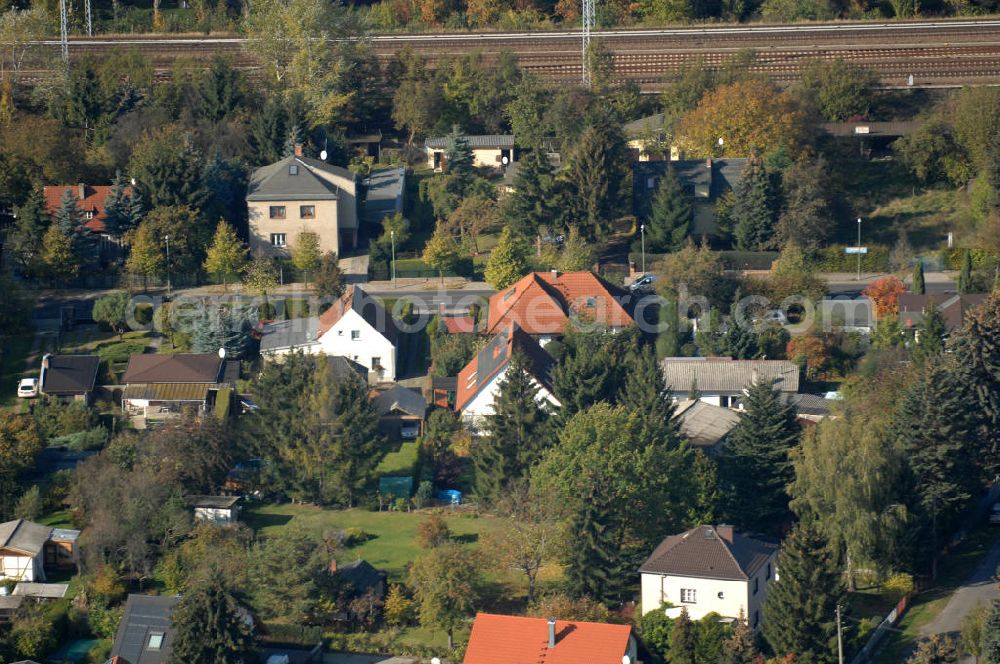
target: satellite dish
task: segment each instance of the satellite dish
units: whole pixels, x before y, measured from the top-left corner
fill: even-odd
[[[628,655],[624,655],[621,660],[622,664],[631,664],[631,659]]]
[[[509,158],[507,156],[503,156],[501,160],[502,164],[506,166],[509,162]]]
[[[220,359],[224,359],[226,356],[226,350],[224,347],[220,347],[218,351],[218,355]]]
[[[320,156],[321,160],[325,161],[327,158],[328,154],[326,150],[322,150],[324,151],[321,151]]]
[[[136,184],[136,179],[133,177],[130,179],[131,185],[135,186]]]
[[[441,664],[441,662],[440,658],[436,657],[433,657],[431,660],[431,664]]]

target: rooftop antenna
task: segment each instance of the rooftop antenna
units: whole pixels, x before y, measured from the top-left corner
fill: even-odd
[[[68,24],[66,0],[60,0],[60,24],[61,46],[61,53],[64,63],[68,65],[69,61],[68,38]]]
[[[583,0],[582,23],[582,81],[584,85],[589,88],[591,84],[591,74],[589,66],[589,52],[591,33],[595,20],[595,0]]]

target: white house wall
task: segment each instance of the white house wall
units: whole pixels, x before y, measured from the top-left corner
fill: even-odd
[[[504,366],[494,377],[462,410],[463,416],[468,422],[474,423],[482,418],[494,414],[493,406],[496,396],[499,391],[499,385],[506,373],[508,367]],[[548,403],[557,408],[560,404],[554,395],[532,378],[532,382],[538,389],[536,400],[540,403]]]
[[[373,371],[372,358],[376,357],[380,358],[383,370],[378,377],[380,381],[396,381],[396,349],[388,339],[372,326],[357,312],[352,309],[347,311],[334,326],[318,339],[320,351],[329,356],[344,356]],[[357,339],[352,339],[352,330],[359,333]],[[390,315],[387,311],[386,318]]]
[[[0,556],[0,578],[13,579],[30,582],[37,581],[44,581],[44,574],[42,571],[42,563],[40,559],[41,553],[39,557],[35,557],[7,555]]]

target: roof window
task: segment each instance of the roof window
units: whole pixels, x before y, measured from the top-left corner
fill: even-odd
[[[289,175],[296,176],[298,175],[299,171],[299,166],[296,164],[293,164],[289,165]]]

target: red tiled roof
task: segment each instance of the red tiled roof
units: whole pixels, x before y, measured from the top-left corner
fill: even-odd
[[[633,320],[621,303],[626,296],[625,292],[612,286],[590,271],[568,273],[536,272],[529,274],[512,286],[490,297],[487,333],[496,333],[505,325],[515,321],[527,334],[538,335],[562,334],[571,314],[575,313],[590,318],[611,328],[622,328],[632,324]]]
[[[44,187],[44,194],[46,209],[50,215],[55,215],[61,205],[62,199],[66,190],[70,189],[76,197],[79,209],[84,213],[91,213],[93,217],[84,224],[94,233],[101,233],[105,231],[105,201],[111,190],[112,186],[100,186],[82,185],[84,189],[84,197],[80,197],[80,185],[58,185]]]
[[[508,363],[515,352],[519,352],[525,360],[525,370],[543,387],[551,393],[552,389],[551,372],[554,360],[534,339],[518,327],[516,323],[512,323],[503,331],[492,339],[460,372],[457,379],[456,410],[462,411],[481,390],[493,380]]]
[[[469,333],[475,332],[475,319],[470,316],[463,316],[459,317],[453,316],[447,316],[442,318],[448,334]]]
[[[317,340],[336,325],[348,310],[354,310],[373,328],[381,334],[395,346],[398,342],[398,330],[391,314],[384,309],[378,300],[369,296],[361,289],[351,284],[346,290],[340,299],[319,316],[319,326],[317,332]]]
[[[621,664],[623,656],[628,653],[631,630],[630,626],[585,622],[556,621],[556,646],[549,649],[548,624],[547,619],[479,613],[475,620],[463,664]]]

